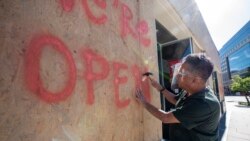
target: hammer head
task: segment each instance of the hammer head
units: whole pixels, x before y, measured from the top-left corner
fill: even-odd
[[[149,76],[154,74],[150,72],[147,72],[142,74],[144,76]]]
[[[147,72],[142,74],[143,78],[142,76],[142,81],[145,81],[147,78],[148,76],[150,80],[151,80],[149,76],[154,74],[150,72]]]

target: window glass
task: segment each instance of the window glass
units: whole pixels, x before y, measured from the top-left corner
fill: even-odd
[[[237,51],[231,55],[229,57],[230,72],[232,76],[236,75],[240,75],[242,77],[247,77],[245,76],[249,75],[250,69],[250,45],[249,43],[245,45]]]

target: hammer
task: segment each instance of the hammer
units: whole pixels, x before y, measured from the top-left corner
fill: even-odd
[[[150,72],[146,72],[141,75],[143,76],[142,81],[145,81],[147,77],[152,81],[150,77],[150,75],[152,75],[154,74]]]

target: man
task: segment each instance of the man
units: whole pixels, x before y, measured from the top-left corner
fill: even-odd
[[[210,76],[213,70],[213,64],[206,56],[199,54],[192,54],[184,58],[177,73],[176,78],[177,86],[183,90],[185,90],[178,95],[175,95],[167,90],[154,80],[155,79],[150,78],[152,86],[162,93],[167,100],[171,103],[175,105],[175,109],[168,112],[163,111],[158,109],[152,105],[145,99],[143,94],[141,90],[139,89],[136,90],[136,97],[149,112],[154,116],[159,119],[164,123],[172,124],[175,123],[174,131],[170,135],[170,141],[219,141],[218,127],[220,116],[220,105],[218,100],[210,88],[206,87],[206,82]]]

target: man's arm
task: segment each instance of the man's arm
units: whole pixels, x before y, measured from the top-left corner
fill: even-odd
[[[172,112],[165,112],[160,109],[158,109],[154,106],[146,101],[144,95],[143,95],[141,90],[137,89],[136,94],[137,99],[140,101],[147,110],[148,111],[154,116],[160,120],[164,123],[180,123],[178,119],[176,119]]]
[[[164,91],[161,92],[167,100],[171,103],[175,105],[177,101],[175,98],[177,96],[175,95],[166,89],[163,90],[164,87],[163,87],[157,82],[153,79],[152,78],[150,79],[151,81],[152,86],[158,90],[160,92],[162,90]]]

